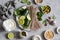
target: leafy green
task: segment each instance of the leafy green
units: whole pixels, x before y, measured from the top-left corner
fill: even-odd
[[[32,3],[29,1],[28,0],[27,5],[30,5]]]
[[[32,3],[28,0],[21,0],[22,3],[27,3],[25,4],[30,5]]]
[[[28,9],[24,9],[21,7],[17,9],[17,11],[16,9],[14,13],[16,16],[21,15],[21,16],[24,15],[26,16],[29,12],[29,10]]]
[[[46,18],[44,21],[43,19],[43,24],[47,23],[47,22]]]
[[[41,9],[44,10],[45,8],[45,6],[41,6]]]
[[[54,19],[55,21],[56,18],[55,14],[54,16],[53,14],[52,19]]]
[[[27,0],[21,0],[22,3],[27,3],[29,1]]]
[[[23,28],[28,28],[30,23],[30,20],[27,19],[27,16],[25,19],[25,24],[24,22]]]
[[[18,16],[20,14],[19,10],[15,10],[14,13],[14,15]]]
[[[39,12],[37,12],[37,18],[40,22],[42,19],[43,13]]]

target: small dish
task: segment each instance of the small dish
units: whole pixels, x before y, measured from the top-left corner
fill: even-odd
[[[60,27],[57,28],[57,33],[60,34]]]
[[[53,31],[49,30],[48,30],[44,33],[44,37],[48,40],[52,40],[54,38],[54,34]]]
[[[43,2],[43,0],[34,0],[36,4],[39,4]]]
[[[24,38],[29,34],[25,31],[20,32],[19,34],[21,38]]]
[[[8,19],[3,22],[3,26],[6,31],[11,31],[15,29],[16,28],[16,24],[14,20],[12,19]]]
[[[38,35],[34,35],[32,39],[33,40],[43,40],[40,38],[42,37]]]

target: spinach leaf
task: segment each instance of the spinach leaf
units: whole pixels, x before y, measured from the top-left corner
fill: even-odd
[[[37,12],[37,18],[40,22],[42,19],[43,13],[39,12]]]
[[[29,1],[27,0],[21,0],[22,3],[27,3]]]

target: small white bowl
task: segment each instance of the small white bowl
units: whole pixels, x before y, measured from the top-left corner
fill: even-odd
[[[41,36],[37,35],[34,35],[32,39],[33,40],[37,40],[38,37],[40,39],[38,40],[42,40]]]
[[[53,40],[54,37],[51,39],[49,39],[45,36],[46,32],[51,31],[50,29],[48,30],[44,33],[44,37],[48,40]],[[54,33],[52,34],[54,35]],[[53,32],[53,31],[52,30],[52,32]]]
[[[36,4],[38,4],[42,3],[44,1],[42,0],[40,1],[42,2],[38,3],[37,0],[34,0]]]
[[[60,34],[59,30],[60,28],[59,26],[57,29],[57,33]]]
[[[14,20],[12,19],[8,19],[3,22],[3,26],[6,31],[10,31],[15,30],[16,26],[16,24]]]
[[[23,38],[27,37],[28,33],[26,31],[22,31],[21,33],[20,31],[20,37]],[[26,34],[26,36],[23,36],[22,33],[23,32],[27,33]]]

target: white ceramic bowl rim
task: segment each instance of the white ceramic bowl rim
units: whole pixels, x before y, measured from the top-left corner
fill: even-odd
[[[50,30],[46,30],[44,34],[44,36],[47,40],[51,40],[52,39],[48,39],[45,35],[47,31],[52,31],[54,35],[54,32],[53,31],[49,29]],[[52,40],[54,38],[53,36]]]
[[[59,26],[57,29],[57,33],[59,33],[60,34],[60,32],[59,32],[58,31],[60,28]]]

